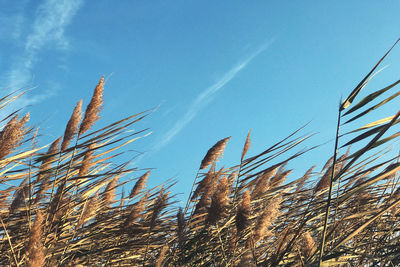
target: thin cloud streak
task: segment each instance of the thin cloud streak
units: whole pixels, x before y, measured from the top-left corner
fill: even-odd
[[[24,45],[24,50],[21,56],[17,58],[12,65],[6,77],[8,86],[13,90],[21,88],[28,85],[32,81],[34,64],[38,61],[39,55],[48,45],[52,45],[61,50],[67,49],[69,45],[68,40],[64,35],[64,31],[82,4],[83,0],[46,0],[37,8],[36,15],[33,23],[32,30],[27,36]],[[18,100],[18,106],[24,106],[38,102],[53,95],[54,91],[48,91],[43,94],[28,98],[24,97]]]
[[[177,135],[183,130],[186,126],[212,99],[215,94],[220,90],[228,83],[256,57],[266,49],[273,41],[269,41],[261,46],[255,51],[240,62],[223,75],[218,81],[206,89],[198,95],[191,105],[186,113],[174,124],[172,128],[165,133],[161,138],[161,141],[155,144],[153,148],[153,152],[158,151],[164,147]]]

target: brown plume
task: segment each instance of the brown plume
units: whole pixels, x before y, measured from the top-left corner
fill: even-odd
[[[195,199],[202,193],[206,190],[212,179],[218,179],[218,177],[215,172],[215,161],[212,166],[204,177],[198,184],[191,198],[192,202]],[[222,172],[222,169],[221,170]]]
[[[78,133],[79,125],[81,121],[82,117],[82,100],[80,100],[75,107],[71,116],[68,122],[64,133],[64,137],[62,142],[61,149],[62,151],[68,148],[69,145],[74,136]]]
[[[114,177],[107,185],[104,191],[103,196],[104,205],[107,207],[109,207],[114,203],[116,187],[117,185],[118,177]]]
[[[29,121],[29,113],[27,113],[22,119],[18,120],[18,115],[15,115],[6,125],[3,130],[0,134],[0,159],[2,159],[13,151],[19,144],[23,138],[24,134],[24,128],[25,124]]]
[[[251,130],[249,130],[244,146],[242,152],[241,158],[241,162],[243,162],[243,160],[249,149],[251,145],[250,134],[251,134]]]
[[[96,211],[98,207],[98,192],[96,192],[96,194],[89,199],[91,200],[87,201],[87,202],[83,209],[83,212],[77,224],[77,228],[78,228],[84,224],[89,220],[96,215]]]
[[[43,160],[39,170],[38,181],[39,181],[45,176],[46,172],[50,169],[55,158],[55,155],[59,152],[59,148],[61,139],[61,137],[59,137],[51,144]]]
[[[90,169],[94,164],[93,162],[94,156],[94,150],[96,145],[93,143],[91,143],[88,147],[87,151],[86,151],[79,170],[79,177],[85,176],[89,173]]]
[[[141,176],[140,177],[135,184],[131,191],[129,195],[129,198],[133,198],[139,194],[141,190],[142,190],[145,188],[147,180],[150,174],[150,171],[147,171],[146,173]]]
[[[281,196],[278,196],[268,201],[266,207],[261,215],[258,220],[255,227],[255,233],[254,237],[256,241],[258,241],[271,234],[271,230],[270,229],[273,223],[278,216],[279,214],[279,209],[281,201],[282,201]]]
[[[25,178],[21,183],[19,187],[14,193],[13,200],[11,204],[9,209],[9,213],[12,214],[24,203],[26,198],[28,195],[29,189],[27,183],[27,178]]]
[[[227,208],[229,205],[229,192],[228,181],[226,177],[222,177],[217,186],[217,188],[215,192],[212,197],[210,208],[209,207],[207,221],[209,224],[213,224],[217,222],[221,217],[225,216],[227,212]]]
[[[154,228],[154,227],[159,216],[161,212],[167,205],[168,200],[168,196],[169,192],[165,192],[164,188],[162,188],[153,206],[152,211],[152,216],[150,222],[150,229]]]
[[[159,255],[156,262],[155,267],[160,267],[164,266],[163,264],[164,258],[165,260],[165,255],[168,249],[168,246],[167,245],[163,245],[162,247]]]
[[[260,174],[259,177],[257,177],[255,186],[251,195],[252,198],[254,198],[263,194],[270,188],[271,177],[273,177],[274,176],[276,172],[278,167],[275,167],[265,172]]]
[[[147,194],[143,196],[137,203],[133,204],[130,212],[128,215],[127,219],[125,221],[124,225],[125,227],[129,227],[133,225],[140,217],[140,215],[145,209],[145,205],[148,199],[148,194]]]
[[[314,240],[309,231],[306,231],[306,232],[302,234],[301,251],[302,254],[305,259],[307,259],[314,254],[314,253],[316,249],[316,245]]]
[[[238,208],[236,216],[236,224],[237,232],[240,233],[247,228],[247,227],[250,223],[251,207],[251,203],[250,194],[248,190],[246,190],[243,195],[243,197],[238,207]]]
[[[104,77],[102,77],[97,85],[95,89],[91,100],[86,109],[84,117],[82,122],[80,126],[79,133],[81,135],[88,131],[94,124],[96,121],[100,119],[99,112],[101,111],[103,103],[103,97],[104,81]]]
[[[42,232],[43,216],[41,212],[42,211],[38,211],[33,226],[30,231],[30,233],[27,250],[27,266],[32,267],[39,267],[44,266],[45,260],[45,255],[42,242],[41,240],[42,238]]]
[[[227,137],[217,142],[214,146],[209,149],[206,155],[203,159],[200,166],[200,169],[204,169],[206,168],[213,162],[219,158],[221,158],[225,148],[226,144],[231,137]]]

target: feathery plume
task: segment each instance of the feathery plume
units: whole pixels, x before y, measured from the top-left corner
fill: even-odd
[[[237,213],[236,216],[236,224],[237,232],[240,233],[244,230],[246,229],[250,222],[251,208],[251,203],[250,194],[248,190],[246,190],[243,195],[243,197],[238,207]]]
[[[130,213],[129,213],[127,218],[125,221],[124,226],[126,227],[130,227],[140,218],[140,214],[145,210],[145,205],[148,199],[148,194],[145,194],[140,200],[134,204],[132,206]]]
[[[319,192],[325,189],[330,186],[330,182],[332,170],[333,166],[331,165],[325,172],[317,184],[314,190],[314,194],[315,193]]]
[[[314,170],[316,166],[315,164],[314,166],[313,166],[307,170],[305,174],[298,180],[297,185],[295,192],[299,192],[303,187],[306,181],[311,177],[312,173]]]
[[[48,182],[49,174],[47,173],[51,168],[56,155],[59,151],[59,147],[61,139],[61,137],[57,139],[50,145],[50,146],[45,156],[39,169],[39,173],[37,179],[38,182],[40,182],[39,188],[36,193],[35,201],[34,202],[35,204],[39,202],[43,196],[44,192],[48,189],[49,184]]]
[[[9,209],[9,213],[12,214],[24,203],[25,199],[28,195],[28,187],[26,183],[27,183],[27,178],[25,178],[21,183],[19,187],[14,193],[13,200],[11,204]]]
[[[63,151],[68,148],[69,145],[74,136],[78,133],[79,125],[80,122],[82,118],[82,100],[80,100],[75,107],[71,116],[66,126],[65,132],[64,133],[64,137],[62,142],[61,149]]]
[[[279,171],[275,176],[271,178],[270,183],[271,188],[279,186],[283,183],[293,170],[288,170],[281,173]]]
[[[47,171],[51,168],[52,162],[54,161],[55,155],[56,154],[57,154],[59,150],[60,140],[61,142],[61,137],[59,138],[57,138],[50,146],[46,154],[43,159],[39,170],[38,181],[42,180],[42,179]]]
[[[147,171],[146,173],[141,176],[140,177],[135,184],[131,191],[129,195],[129,198],[133,198],[139,194],[141,190],[142,190],[145,188],[147,180],[150,174],[150,171]]]
[[[77,224],[77,229],[81,227],[80,226],[84,225],[86,222],[96,215],[96,211],[98,206],[98,192],[96,192],[96,194],[90,198],[89,202],[88,200],[83,210],[83,212]]]
[[[277,166],[260,174],[258,178],[257,176],[256,183],[252,192],[251,197],[254,198],[263,194],[270,188],[271,177],[273,177],[274,176],[276,172],[278,167]]]
[[[161,250],[156,262],[155,267],[161,267],[163,266],[163,262],[165,258],[165,255],[168,249],[168,247],[169,246],[165,245],[161,248]]]
[[[224,175],[219,182],[217,186],[217,188],[212,197],[210,208],[208,210],[207,224],[213,224],[217,222],[221,217],[225,216],[227,211],[226,210],[229,205],[229,192],[228,181],[227,179]]]
[[[306,232],[302,234],[302,242],[301,250],[302,256],[306,259],[307,259],[312,255],[313,255],[316,249],[315,241],[314,240],[309,231],[306,231]]]
[[[191,198],[192,202],[195,199],[202,193],[207,189],[207,187],[212,179],[218,179],[218,177],[216,177],[215,168],[215,162],[213,162],[212,166],[204,177],[198,184]],[[221,168],[220,172],[222,170]]]
[[[219,158],[221,158],[225,148],[226,144],[231,137],[227,137],[217,142],[214,146],[209,149],[206,155],[203,159],[200,166],[200,169],[204,169],[206,168],[213,162]]]
[[[179,208],[177,215],[177,232],[178,242],[179,248],[182,248],[185,240],[184,230],[185,226],[185,220],[182,208]]]
[[[100,119],[99,114],[102,108],[103,101],[104,77],[102,77],[97,85],[95,89],[91,100],[87,107],[85,112],[84,117],[80,126],[79,133],[81,135],[85,133],[87,131],[93,126],[96,121]]]
[[[270,229],[270,228],[277,217],[278,217],[279,213],[279,208],[282,200],[281,196],[278,196],[273,199],[269,200],[264,211],[259,218],[256,224],[254,237],[256,241],[258,241],[262,239],[271,234]]]
[[[244,146],[242,152],[241,158],[241,162],[243,162],[243,160],[251,145],[250,134],[251,136],[251,130],[249,130]]]
[[[241,267],[253,267],[257,266],[255,265],[251,249],[251,244],[250,240],[247,240],[244,252],[243,253],[241,256],[239,264],[236,266]]]
[[[30,233],[27,250],[27,265],[30,267],[39,267],[44,266],[45,260],[45,255],[42,242],[41,240],[42,238],[42,232],[43,216],[41,212],[42,211],[38,211],[36,215],[36,218],[32,228],[31,227]]]
[[[93,165],[94,153],[95,145],[96,147],[95,143],[91,143],[88,147],[87,151],[86,151],[80,167],[78,176],[81,177],[85,176],[89,173],[90,169]]]
[[[165,192],[165,191],[164,187],[162,187],[156,200],[153,206],[152,210],[152,214],[150,222],[150,229],[154,228],[155,225],[159,215],[160,215],[161,211],[166,207],[168,200],[168,196],[169,192]]]
[[[219,178],[223,170],[223,168],[222,168],[217,172],[210,176],[204,184],[202,191],[202,195],[201,195],[200,199],[196,205],[195,209],[194,214],[201,214],[205,212],[206,212],[207,208],[210,204],[211,203],[211,199],[210,199],[213,194],[215,190],[216,184],[216,182]]]
[[[25,124],[29,121],[29,113],[27,113],[22,119],[18,120],[18,115],[15,115],[6,125],[3,130],[0,134],[0,159],[2,159],[13,151],[19,144],[23,138],[24,134],[24,128]]]
[[[109,207],[114,201],[116,188],[117,184],[118,176],[117,176],[113,178],[112,179],[107,185],[104,191],[103,196],[104,205],[107,207]]]

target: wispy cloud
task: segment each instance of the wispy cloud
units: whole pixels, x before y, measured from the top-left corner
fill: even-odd
[[[68,39],[64,36],[64,31],[83,2],[82,0],[46,0],[37,8],[31,30],[26,36],[24,40],[23,51],[19,57],[15,58],[6,76],[6,84],[13,90],[15,90],[31,84],[34,74],[33,70],[35,65],[44,49],[50,46],[54,49],[63,50],[67,49],[69,45]],[[54,91],[47,91],[43,94],[27,98],[26,97],[19,100],[19,105],[24,106],[38,102],[54,94]],[[17,18],[21,21],[24,21],[20,14]]]
[[[160,141],[155,144],[153,148],[153,153],[159,150],[168,144],[175,136],[179,134],[196,115],[212,100],[213,96],[235,77],[241,71],[256,57],[261,53],[270,45],[272,41],[269,41],[261,46],[243,60],[233,67],[221,77],[213,84],[207,88],[198,95],[190,106],[185,114],[179,119],[175,123],[170,130],[169,130],[161,137]]]

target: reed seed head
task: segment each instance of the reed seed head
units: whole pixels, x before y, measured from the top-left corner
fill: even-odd
[[[86,151],[80,167],[78,176],[81,177],[85,176],[89,173],[90,169],[94,164],[93,162],[94,156],[94,150],[96,146],[95,143],[91,143],[88,147],[87,151]]]
[[[29,121],[29,113],[27,113],[24,117],[19,120],[18,119],[18,115],[15,115],[6,125],[3,130],[0,134],[0,159],[2,159],[13,151],[19,144],[23,138],[24,136],[24,128],[25,124]]]
[[[63,151],[68,148],[69,145],[71,141],[78,132],[79,126],[80,121],[81,123],[82,115],[82,100],[80,100],[75,107],[71,116],[66,126],[65,132],[64,133],[64,137],[62,142],[61,149]]]
[[[217,186],[216,190],[213,195],[212,198],[210,207],[208,211],[208,216],[207,221],[209,224],[213,224],[217,222],[220,218],[226,215],[228,206],[229,206],[229,192],[228,181],[227,179],[224,175],[219,182]]]
[[[231,137],[227,137],[217,142],[214,146],[209,149],[206,155],[203,159],[200,166],[200,169],[204,169],[208,167],[211,163],[220,158],[221,158],[224,151],[225,147],[227,143]]]
[[[140,177],[135,184],[130,193],[129,198],[133,198],[137,196],[140,192],[141,191],[146,187],[146,183],[148,178],[150,174],[150,171],[147,171],[146,173],[141,176]]]
[[[246,229],[249,225],[250,224],[251,208],[251,203],[250,194],[248,190],[246,190],[243,195],[242,199],[238,207],[236,217],[236,224],[237,232],[240,233]]]
[[[278,196],[273,199],[269,200],[266,206],[266,207],[261,215],[258,220],[255,227],[254,240],[258,241],[270,235],[271,233],[270,227],[271,228],[273,223],[278,216],[279,214],[279,210],[280,204],[282,200],[281,196]]]
[[[80,126],[79,133],[81,135],[88,131],[94,124],[96,121],[100,119],[99,112],[101,111],[103,103],[104,78],[105,77],[102,77],[97,85],[95,89],[91,100],[87,107],[85,112],[84,117]]]
[[[41,212],[42,211],[38,211],[32,228],[31,227],[29,238],[27,250],[27,266],[32,267],[39,267],[44,266],[45,260],[45,255],[42,242],[41,240],[42,238],[42,232],[43,216]]]
[[[251,145],[250,134],[251,136],[251,130],[249,130],[244,146],[242,152],[241,158],[241,162],[243,162],[243,160],[249,149]]]

